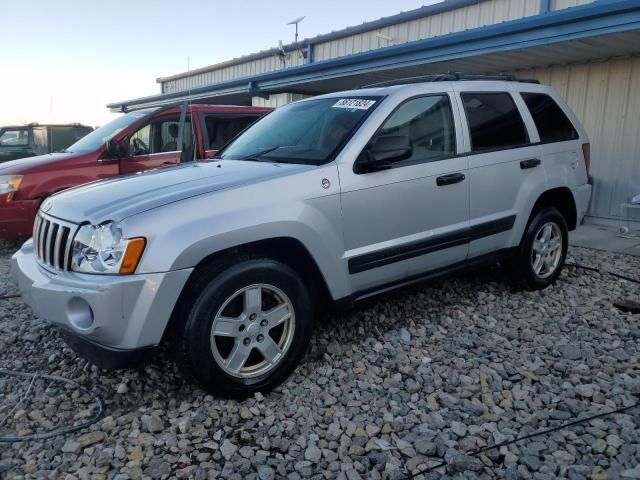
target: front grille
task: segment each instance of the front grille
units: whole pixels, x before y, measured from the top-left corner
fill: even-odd
[[[70,270],[71,259],[72,255],[72,243],[77,227],[76,225],[64,222],[39,212],[34,224],[33,237],[34,246],[38,258],[42,263],[59,270]]]

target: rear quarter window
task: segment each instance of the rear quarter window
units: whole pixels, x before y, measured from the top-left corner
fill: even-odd
[[[258,119],[258,116],[234,117],[217,117],[214,115],[209,115],[205,117],[205,121],[209,142],[206,150],[218,150],[226,144]]]
[[[470,132],[472,151],[483,151],[500,149],[526,145],[529,140],[524,122],[512,96],[506,92],[465,92],[461,94]]]
[[[75,127],[63,126],[55,126],[49,127],[49,131],[51,147],[52,152],[60,151],[65,149],[86,135],[88,132],[82,128],[82,130]]]
[[[526,104],[531,114],[539,134],[541,142],[545,143],[575,140],[579,138],[578,132],[559,105],[549,95],[537,93],[521,93],[522,97]]]

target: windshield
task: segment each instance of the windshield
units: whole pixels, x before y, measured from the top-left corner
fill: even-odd
[[[0,129],[0,147],[5,146],[9,147],[18,146],[29,146],[28,129],[24,128],[22,129]]]
[[[102,146],[108,141],[132,124],[153,112],[157,110],[156,108],[151,108],[128,113],[117,118],[85,136],[81,139],[66,149],[65,151],[75,153],[95,151]]]
[[[234,160],[249,160],[294,163],[305,163],[319,165],[329,161],[364,118],[380,101],[381,97],[334,97],[308,100],[283,106],[256,123],[220,153],[218,158]]]

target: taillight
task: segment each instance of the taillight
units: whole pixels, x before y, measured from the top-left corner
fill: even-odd
[[[591,173],[590,172],[590,143],[583,143],[582,146],[583,153],[587,174]]]

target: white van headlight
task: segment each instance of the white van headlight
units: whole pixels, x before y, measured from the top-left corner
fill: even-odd
[[[74,239],[72,248],[73,250],[71,268],[75,272],[101,274],[129,274],[134,272],[142,255],[146,242],[144,238],[140,237],[129,239],[124,238],[120,225],[114,222],[109,222],[96,226],[87,224],[80,227]]]

